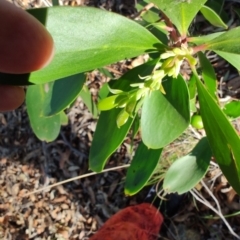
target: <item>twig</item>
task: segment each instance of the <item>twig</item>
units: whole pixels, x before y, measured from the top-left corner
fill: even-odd
[[[204,182],[202,179],[201,182],[202,186],[206,189],[208,193],[212,198],[216,204],[217,206],[218,211],[222,214],[221,212],[221,208],[218,201],[208,187]]]
[[[124,168],[128,168],[130,165],[131,164],[126,164],[124,165],[111,168],[105,169],[103,171],[99,172],[93,172],[89,173],[79,176],[74,177],[57,183],[44,187],[29,193],[24,195],[23,198],[26,197],[27,197],[33,194],[43,191],[47,189],[50,189],[57,186],[73,181],[84,178],[98,174],[110,171],[112,171]]]
[[[153,3],[150,3],[146,5],[143,9],[138,12],[133,16],[132,15],[131,19],[135,19],[139,17],[146,12],[155,6]]]
[[[189,128],[190,126],[190,129],[193,133],[195,138],[200,140],[202,137],[190,124]]]
[[[190,192],[196,200],[197,200],[206,206],[218,215],[222,220],[232,235],[236,237],[238,239],[240,239],[240,237],[234,232],[232,228],[227,221],[223,215],[221,211],[220,205],[219,204],[217,200],[205,183],[202,180],[201,182],[202,184],[208,193],[213,199],[215,202],[217,206],[218,210],[215,209],[200,193],[195,189],[190,190]]]
[[[213,167],[213,170],[218,169],[219,171],[215,176],[208,181],[209,182],[211,182],[211,186],[210,189],[212,189],[215,183],[215,182],[219,176],[220,177],[222,175],[222,171],[220,169],[218,164],[212,161],[210,161],[210,165],[214,166]],[[209,170],[210,171],[211,171],[210,167]]]

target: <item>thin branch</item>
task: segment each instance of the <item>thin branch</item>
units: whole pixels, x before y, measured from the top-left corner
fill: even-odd
[[[221,211],[221,209],[217,210],[201,195],[196,189],[191,189],[190,192],[196,200],[200,202],[206,206],[218,215],[222,220],[232,235],[236,237],[238,239],[240,239],[240,237],[234,232],[232,228],[227,221],[223,215]],[[219,204],[217,200],[213,195],[212,193],[206,185],[207,184],[203,184],[207,191],[214,200],[216,203],[218,208],[220,208]]]
[[[130,165],[131,164],[126,164],[122,166],[113,167],[113,168],[104,169],[103,171],[99,172],[93,172],[78,176],[62,181],[45,187],[39,189],[24,195],[22,198],[27,197],[33,194],[41,192],[45,190],[50,189],[57,186],[70,182],[80,179],[84,178],[98,174],[110,171],[112,171],[124,168],[128,168]]]
[[[200,140],[202,138],[201,134],[200,134],[190,125],[189,127],[192,132],[193,133],[195,138]]]
[[[205,188],[208,193],[212,198],[216,204],[219,212],[222,214],[221,212],[221,208],[218,201],[212,192],[204,182],[205,181],[201,180],[201,183],[204,188]]]

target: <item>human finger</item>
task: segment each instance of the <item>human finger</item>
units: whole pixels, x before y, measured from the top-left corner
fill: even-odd
[[[23,103],[25,96],[24,89],[21,87],[5,85],[1,85],[3,86],[0,86],[0,98],[1,96],[0,105],[0,111],[3,112],[13,110],[17,108]]]
[[[54,46],[52,37],[43,25],[37,20],[32,16],[26,12],[10,3],[4,0],[0,0],[0,72],[11,73],[18,74],[31,72],[42,68],[48,64],[52,58],[54,50]]]

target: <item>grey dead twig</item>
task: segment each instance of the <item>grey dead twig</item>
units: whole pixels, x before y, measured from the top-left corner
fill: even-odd
[[[240,238],[234,231],[227,221],[225,217],[224,217],[222,213],[221,208],[218,201],[214,195],[208,187],[204,182],[202,179],[201,182],[202,185],[205,189],[209,195],[214,201],[216,203],[217,209],[212,206],[210,202],[205,199],[201,193],[194,188],[195,189],[190,190],[190,192],[195,199],[200,202],[206,206],[218,215],[222,220],[228,229],[231,234],[238,239],[240,239]]]
[[[112,171],[124,168],[128,168],[130,165],[131,164],[126,164],[124,165],[111,168],[105,169],[102,171],[98,173],[99,172],[93,172],[78,176],[72,178],[59,182],[56,183],[48,186],[46,186],[37,190],[28,193],[23,196],[22,197],[22,198],[27,197],[33,194],[40,193],[38,192],[43,192],[45,190],[49,190],[54,187],[67,183],[80,179],[84,178],[98,174],[110,171]]]

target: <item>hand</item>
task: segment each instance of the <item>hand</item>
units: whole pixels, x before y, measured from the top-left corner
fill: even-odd
[[[42,68],[50,62],[53,56],[54,48],[53,40],[51,36],[40,22],[35,19],[34,17],[10,3],[4,0],[0,0],[0,72],[19,74],[20,73],[28,73]],[[0,86],[0,111],[7,111],[12,110],[18,107],[23,103],[25,95],[23,88],[19,87],[5,85],[7,86]]]

